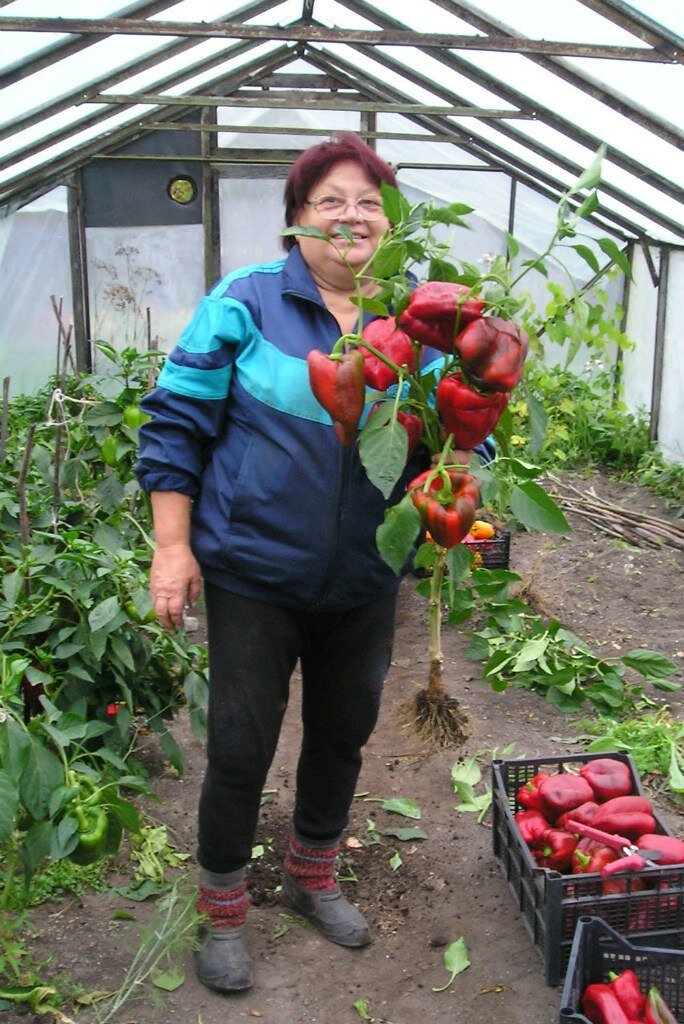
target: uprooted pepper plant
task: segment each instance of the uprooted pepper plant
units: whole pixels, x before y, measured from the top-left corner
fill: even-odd
[[[425,540],[414,562],[429,575],[429,673],[427,686],[415,697],[414,719],[421,735],[442,745],[461,742],[467,734],[467,722],[456,699],[446,693],[442,678],[441,622],[443,606],[452,612],[464,608],[459,584],[468,574],[476,558],[464,544],[480,506],[493,505],[502,531],[515,523],[525,528],[563,533],[569,529],[564,513],[537,481],[542,467],[516,457],[512,449],[513,419],[507,409],[513,392],[521,383],[529,347],[537,351],[546,323],[535,318],[521,284],[529,273],[547,274],[551,263],[562,267],[564,251],[572,247],[594,267],[596,255],[580,242],[582,219],[596,210],[602,153],[558,203],[555,229],[543,254],[533,259],[519,259],[520,245],[512,235],[507,235],[507,256],[498,257],[486,271],[452,257],[449,243],[437,239],[437,226],[468,227],[464,217],[473,210],[461,203],[442,207],[423,203],[412,206],[395,188],[381,184],[385,213],[393,227],[383,237],[371,262],[353,273],[359,316],[357,332],[341,336],[330,355],[314,350],[308,356],[312,392],[331,417],[342,445],[354,445],[368,399],[364,388],[376,389],[375,401],[359,435],[359,455],[370,480],[389,498],[404,470],[407,458],[419,443],[431,461],[428,469],[411,482],[404,497],[389,509],[376,535],[379,553],[398,575],[405,569],[422,530]],[[544,430],[545,410],[529,392],[525,396],[533,429],[532,454]],[[554,690],[584,701],[581,684],[572,676],[553,679]],[[609,239],[598,239],[598,247],[629,274],[627,260]],[[319,228],[291,227],[284,233],[330,240]],[[484,445],[492,434],[498,450],[495,458],[480,452],[471,458],[467,450]],[[509,619],[519,617],[520,607],[509,603],[504,610]],[[363,311],[384,317],[363,326]],[[371,281],[378,293],[370,298],[361,291]],[[567,306],[585,302],[576,290]],[[436,359],[425,354],[428,347],[441,355]],[[604,677],[604,690],[612,684]]]

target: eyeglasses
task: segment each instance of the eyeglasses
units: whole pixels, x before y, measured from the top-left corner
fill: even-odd
[[[321,197],[311,201],[305,201],[306,205],[313,207],[319,215],[327,219],[335,219],[346,211],[352,205],[364,220],[375,220],[381,218],[384,214],[383,206],[381,200],[376,198],[365,198],[354,201],[347,200],[333,195]]]

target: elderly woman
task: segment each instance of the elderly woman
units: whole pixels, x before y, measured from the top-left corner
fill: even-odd
[[[251,856],[262,790],[276,749],[293,670],[299,659],[302,676],[302,734],[291,835],[284,865],[282,900],[315,924],[330,941],[357,948],[370,942],[370,931],[360,912],[339,892],[334,865],[360,770],[362,749],[376,722],[382,686],[390,663],[398,578],[377,555],[375,529],[420,466],[414,460],[388,502],[367,479],[355,446],[343,447],[309,387],[306,358],[312,348],[329,351],[339,336],[357,327],[352,273],[371,260],[381,236],[390,226],[381,206],[380,184],[396,185],[393,170],[356,136],[345,135],[307,149],[292,167],[285,188],[286,224],[319,227],[332,242],[310,237],[286,238],[287,258],[234,271],[205,298],[163,367],[156,390],[142,404],[151,418],[140,431],[139,481],[151,496],[156,547],[151,571],[151,596],[159,621],[168,628],[181,625],[184,606],[197,600],[203,579],[208,623],[210,678],[207,765],[199,806],[199,909],[207,915],[196,960],[199,979],[221,993],[249,988],[253,975],[242,932],[248,907],[245,868]],[[372,295],[376,284],[367,280],[362,291]]]

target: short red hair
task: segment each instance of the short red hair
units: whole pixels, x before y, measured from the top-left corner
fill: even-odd
[[[286,226],[292,226],[298,210],[302,208],[314,186],[337,164],[343,161],[353,161],[358,164],[370,179],[378,186],[383,181],[396,189],[398,185],[395,173],[389,164],[383,160],[357,135],[350,133],[343,133],[332,137],[331,141],[316,144],[304,150],[291,167],[284,189],[285,213]],[[296,237],[286,235],[283,240],[284,247],[289,251],[296,243]]]

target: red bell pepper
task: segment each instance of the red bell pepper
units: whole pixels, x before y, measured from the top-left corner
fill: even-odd
[[[625,969],[618,974],[611,972],[610,988],[618,1000],[623,1010],[630,1020],[638,1020],[642,1018],[645,1002],[645,995],[641,990],[639,978],[633,970]]]
[[[598,758],[583,765],[580,770],[580,774],[591,785],[596,802],[602,803],[610,799],[627,795],[632,792],[633,784],[631,773],[628,765],[621,761],[611,758]]]
[[[457,283],[433,281],[418,285],[410,295],[407,307],[399,317],[399,323],[413,340],[450,354],[454,352],[454,343],[457,333],[467,325],[481,317],[485,302],[469,288]]]
[[[676,1018],[665,1002],[659,990],[655,987],[651,987],[648,992],[644,1010],[644,1019],[647,1024],[677,1024]]]
[[[567,871],[571,868],[573,852],[578,842],[573,835],[558,829],[548,828],[542,835],[529,844],[532,855],[539,866],[559,871]]]
[[[420,513],[422,525],[430,534],[435,543],[445,548],[453,548],[463,540],[474,520],[479,499],[479,490],[475,478],[468,473],[443,470],[435,475],[433,470],[428,470],[416,477],[409,486],[408,491],[415,506]]]
[[[528,845],[537,839],[549,828],[549,824],[540,811],[532,809],[524,809],[514,813],[514,819],[522,838]]]
[[[594,1024],[630,1024],[629,1018],[623,1009],[616,995],[608,984],[602,983],[590,984],[585,990],[581,1002],[582,1013]]]
[[[398,329],[395,318],[391,317],[386,319],[379,319],[372,321],[363,329],[362,338],[399,367],[406,366],[409,373],[413,373],[415,369],[415,360],[414,349],[408,336],[405,332]],[[359,349],[364,359],[364,378],[366,385],[380,391],[384,391],[399,380],[397,373],[377,356],[361,345]]]
[[[436,393],[437,408],[446,433],[453,434],[456,447],[462,449],[470,449],[483,442],[495,427],[508,404],[509,396],[504,393],[498,393],[483,395],[466,385],[463,381],[461,374],[455,373],[442,378],[437,386]]]
[[[358,425],[365,403],[364,370],[364,358],[358,350],[349,351],[338,356],[330,356],[320,350],[311,350],[307,356],[310,386],[316,399],[331,416],[338,437],[343,445],[349,446],[354,442]]]
[[[655,826],[655,820],[651,803],[645,798],[637,796],[625,796],[611,799],[601,805],[591,824],[595,827],[607,832],[621,835],[633,841],[637,840],[641,835],[653,833]]]
[[[528,349],[528,340],[524,331],[516,325],[496,317],[485,317],[467,325],[456,338],[455,350],[468,377],[484,391],[499,391],[510,392],[522,379],[524,364]]]
[[[549,773],[541,772],[535,775],[522,785],[519,788],[516,794],[516,799],[519,806],[528,809],[542,810],[542,801],[539,792],[539,785],[545,779],[549,778]]]
[[[580,874],[598,872],[607,864],[616,861],[619,856],[617,852],[596,840],[582,837],[577,844],[572,856],[572,874]]]
[[[556,822],[557,826],[562,828],[566,826],[567,821],[572,820],[580,824],[591,824],[599,808],[599,804],[590,800],[567,812],[561,815]]]
[[[643,834],[636,840],[635,845],[644,850],[659,850],[661,854],[658,864],[660,866],[684,864],[684,841],[671,836],[656,834]]]
[[[543,809],[550,820],[555,821],[564,813],[592,799],[593,792],[589,784],[578,775],[559,773],[548,777],[540,783],[539,790]]]

